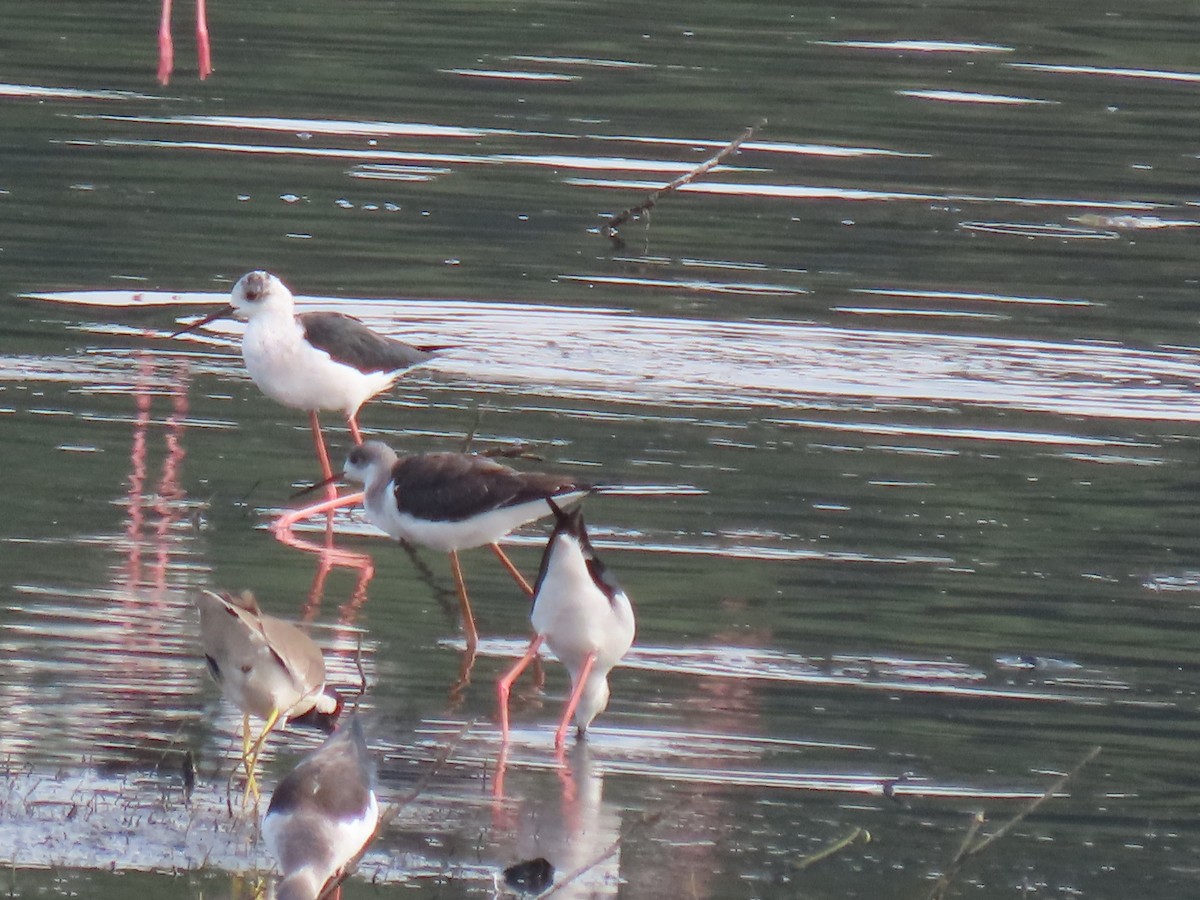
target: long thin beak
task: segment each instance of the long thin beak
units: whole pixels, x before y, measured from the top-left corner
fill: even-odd
[[[341,481],[343,476],[335,473],[329,477],[302,489],[293,494],[289,499],[294,500],[307,495],[328,485]]]
[[[215,312],[201,319],[196,321],[173,333],[170,337],[174,338],[184,333],[193,331],[215,320],[234,316],[235,310],[232,305],[226,305]]]

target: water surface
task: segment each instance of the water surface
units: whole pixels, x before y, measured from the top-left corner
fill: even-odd
[[[190,50],[190,3],[175,10],[177,72],[168,88],[154,83],[155,10],[110,2],[57,4],[52,15],[11,4],[0,82],[6,137],[0,183],[4,283],[0,314],[0,460],[11,495],[0,530],[1,856],[13,894],[238,896],[271,866],[247,816],[227,814],[226,787],[240,718],[206,677],[191,597],[201,587],[255,590],[268,611],[306,623],[326,653],[331,680],[358,696],[379,765],[380,795],[401,807],[346,892],[486,897],[504,865],[544,854],[571,897],[926,897],[981,809],[995,829],[1100,745],[1100,755],[956,878],[957,896],[1186,896],[1200,862],[1195,800],[1198,443],[1196,27],[1188,7],[1069,11],[1032,3],[963,12],[952,4],[787,7],[701,2],[667,15],[632,5],[480,4],[463,0],[422,11],[388,4],[218,6],[210,10],[216,74],[198,83]],[[517,462],[621,486],[587,501],[594,542],[636,602],[639,636],[590,739],[558,762],[550,745],[567,678],[549,659],[545,687],[517,690],[512,744],[501,754],[492,685],[526,642],[528,605],[484,551],[464,557],[484,636],[468,680],[449,565],[435,553],[405,554],[353,513],[338,516],[331,549],[318,522],[279,542],[268,525],[317,474],[304,415],[267,401],[243,372],[236,322],[171,339],[253,266],[275,270],[308,309],[339,309],[399,338],[450,348],[362,411],[363,428],[404,451],[529,445],[540,460]],[[765,119],[741,150],[608,240],[602,225]],[[287,730],[265,756],[269,786],[317,739]],[[546,529],[530,525],[509,540],[515,562],[535,572]],[[801,860],[860,830],[870,832],[811,868]],[[349,445],[333,414],[325,416],[336,456]],[[182,773],[189,752],[198,774],[189,800]]]

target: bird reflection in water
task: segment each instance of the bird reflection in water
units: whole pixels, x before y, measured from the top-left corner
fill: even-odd
[[[125,538],[126,557],[122,569],[121,585],[130,589],[150,586],[158,595],[167,588],[172,551],[179,542],[174,533],[190,511],[179,481],[181,466],[186,455],[183,439],[188,411],[189,370],[186,361],[178,360],[165,387],[171,402],[171,412],[163,422],[166,453],[154,493],[147,498],[147,436],[153,422],[152,407],[154,398],[162,392],[156,364],[150,354],[139,354],[134,391],[136,410],[130,454],[130,467]],[[155,515],[151,535],[147,536],[147,510]],[[148,565],[143,562],[143,550],[149,550],[153,559]]]
[[[556,872],[554,896],[563,899],[616,896],[620,887],[621,815],[616,805],[603,801],[603,774],[593,763],[590,749],[586,742],[578,742],[565,753],[553,774],[542,770],[528,774],[539,783],[533,783],[528,794],[520,799],[508,799],[504,793],[507,746],[502,747],[493,784],[493,824],[502,842],[506,833],[511,843],[512,858],[524,860],[544,858]],[[558,782],[557,790],[547,790],[551,778]]]

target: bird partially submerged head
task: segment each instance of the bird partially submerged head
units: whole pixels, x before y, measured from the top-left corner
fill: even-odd
[[[299,715],[289,716],[288,725],[297,725],[314,728],[326,734],[333,733],[344,708],[344,699],[333,687],[325,686],[322,692],[315,697],[313,705],[308,709]]]

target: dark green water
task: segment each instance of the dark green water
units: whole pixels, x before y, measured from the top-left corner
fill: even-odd
[[[168,89],[154,83],[157,4],[55,3],[52,10],[6,0],[0,13],[0,466],[9,494],[0,528],[0,862],[13,895],[238,897],[272,863],[223,804],[239,717],[218,695],[201,662],[191,595],[198,587],[252,588],[273,614],[310,621],[337,684],[369,683],[361,702],[389,803],[419,792],[375,844],[346,895],[488,896],[496,870],[544,854],[564,873],[615,850],[560,895],[647,897],[926,897],[981,808],[993,830],[1098,745],[1102,752],[1052,800],[962,870],[954,897],[1187,897],[1200,867],[1195,784],[1200,406],[1196,261],[1200,28],[1188,3],[1063,10],[1050,4],[785,4],[373,3],[211,4],[215,75],[195,80],[190,3],[176,3],[176,73]],[[233,327],[170,341],[179,319],[223,298],[241,273],[258,266],[277,272],[306,304],[349,311],[388,333],[452,348],[362,411],[363,428],[405,452],[531,442],[545,467],[632,488],[588,501],[594,540],[638,607],[638,638],[588,745],[557,766],[550,743],[567,680],[550,662],[544,693],[520,695],[501,791],[493,682],[524,646],[528,607],[484,550],[464,559],[484,638],[467,687],[454,694],[463,654],[448,563],[435,553],[413,560],[358,520],[339,520],[335,555],[274,540],[266,526],[316,471],[304,416],[267,401],[244,375]],[[765,118],[743,150],[608,242],[597,228]],[[266,779],[273,784],[316,739],[285,731],[272,744]],[[512,558],[532,574],[546,531],[532,526],[512,537]],[[799,860],[859,828],[872,836],[807,869]],[[200,773],[191,805],[183,803],[179,761],[190,749]]]

